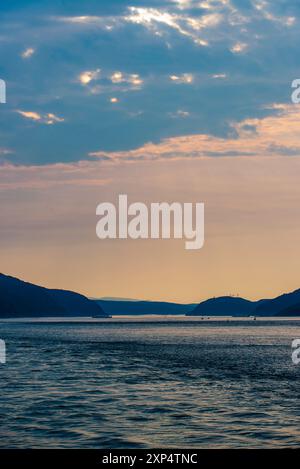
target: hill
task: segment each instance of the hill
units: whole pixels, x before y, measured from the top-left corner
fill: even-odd
[[[80,294],[71,291],[59,290],[53,290],[22,281],[13,277],[0,274],[0,318],[38,317],[61,316],[93,316],[105,314],[99,305]]]
[[[245,316],[253,314],[254,311],[257,305],[257,302],[253,302],[239,297],[224,296],[222,297],[213,298],[203,301],[197,307],[187,314],[189,316]]]
[[[288,316],[289,309],[294,307],[300,303],[300,289],[293,291],[293,292],[281,295],[273,299],[269,300],[263,304],[257,307],[256,312],[257,315],[268,316]],[[291,314],[293,310],[293,315],[297,315],[295,309],[291,309]]]
[[[194,309],[195,305],[193,304],[181,304],[166,302],[146,301],[142,301],[110,300],[98,299],[100,300],[95,300],[107,314],[112,315],[183,315]]]
[[[279,317],[300,317],[300,304],[297,304],[284,309],[280,311],[277,315]]]

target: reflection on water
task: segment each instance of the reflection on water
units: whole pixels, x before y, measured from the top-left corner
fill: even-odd
[[[0,405],[1,426],[0,447],[89,447],[93,448],[136,447],[195,447],[199,448],[276,447],[298,446],[300,442],[299,417],[299,387],[300,367],[293,364],[291,358],[291,343],[294,338],[300,338],[300,321],[243,320],[221,320],[207,321],[184,319],[148,319],[61,322],[56,321],[1,323],[0,337],[7,342],[7,365],[0,365],[1,386]]]

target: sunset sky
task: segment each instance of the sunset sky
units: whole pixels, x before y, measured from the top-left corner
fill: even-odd
[[[0,77],[7,83],[7,104],[0,104],[0,271],[44,286],[71,289],[92,297],[119,297],[190,302],[225,294],[236,294],[253,299],[272,296],[300,287],[300,157],[300,106],[291,102],[291,82],[300,76],[299,44],[300,34],[300,2],[295,0],[266,1],[262,0],[159,0],[139,1],[115,0],[63,1],[11,0],[0,7],[1,22],[0,45]],[[185,251],[183,240],[99,240],[96,236],[96,206],[102,202],[117,202],[118,194],[128,194],[129,202],[205,202],[205,245],[200,251]]]

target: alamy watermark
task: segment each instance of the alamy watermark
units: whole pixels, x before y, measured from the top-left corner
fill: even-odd
[[[1,104],[5,104],[6,102],[6,84],[4,80],[0,79],[0,102]],[[5,364],[6,362],[6,345],[4,340],[0,339],[0,364]]]
[[[295,104],[299,104],[300,102],[300,79],[294,79],[291,85],[291,86],[294,90],[291,95],[291,101]]]
[[[5,364],[6,362],[6,346],[5,341],[0,339],[0,364]]]
[[[118,196],[118,208],[115,204],[107,202],[101,203],[96,207],[96,214],[101,217],[96,226],[96,233],[99,239],[125,239],[129,238],[134,239],[185,239],[185,249],[190,250],[194,250],[201,249],[204,244],[204,203],[184,203],[174,202],[170,204],[166,202],[156,203],[151,203],[148,208],[146,204],[139,202],[132,203],[128,206],[128,197],[125,193]]]
[[[0,103],[5,104],[6,102],[6,82],[4,80],[0,79]]]
[[[300,339],[295,339],[294,341],[293,339],[292,346],[293,351],[292,354],[292,360],[295,365],[299,365],[300,363]]]

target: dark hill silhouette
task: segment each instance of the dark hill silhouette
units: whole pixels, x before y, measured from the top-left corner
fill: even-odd
[[[5,318],[32,317],[67,316],[88,316],[105,315],[101,307],[84,296],[70,291],[49,289],[29,283],[23,281],[13,277],[0,274],[0,317]]]
[[[287,309],[299,304],[300,302],[300,289],[293,292],[281,295],[273,299],[267,301],[263,304],[259,305],[256,310],[256,315],[267,316],[278,316],[287,315]],[[285,311],[284,315],[281,313]],[[295,315],[295,309],[293,315]]]
[[[146,315],[144,314],[153,315],[183,315],[195,308],[195,304],[181,304],[166,302],[147,301],[117,300],[108,300],[98,299],[100,300],[95,300],[102,308],[107,314],[112,315]]]
[[[212,298],[202,302],[198,305],[192,304],[179,304],[166,302],[117,300],[91,300],[80,294],[70,291],[53,289],[49,289],[26,282],[13,277],[0,274],[0,318],[43,317],[50,317],[95,316],[152,314],[163,315],[174,315],[185,314],[189,316],[247,316],[251,315],[260,316],[283,316],[300,317],[300,289],[293,292],[281,295],[273,299],[268,300],[250,301],[244,298],[227,296]]]
[[[294,305],[284,309],[279,312],[276,316],[285,317],[300,317],[300,303],[295,305]]]
[[[189,316],[247,316],[253,314],[258,302],[254,302],[238,297],[224,296],[222,297],[212,298],[204,301],[199,304],[196,308],[187,314]]]
[[[186,315],[191,316],[248,316],[250,315],[266,317],[277,316],[300,316],[300,289],[293,292],[281,295],[273,299],[254,301],[250,301],[243,298],[226,296],[222,297],[212,298],[202,302],[193,310]]]

